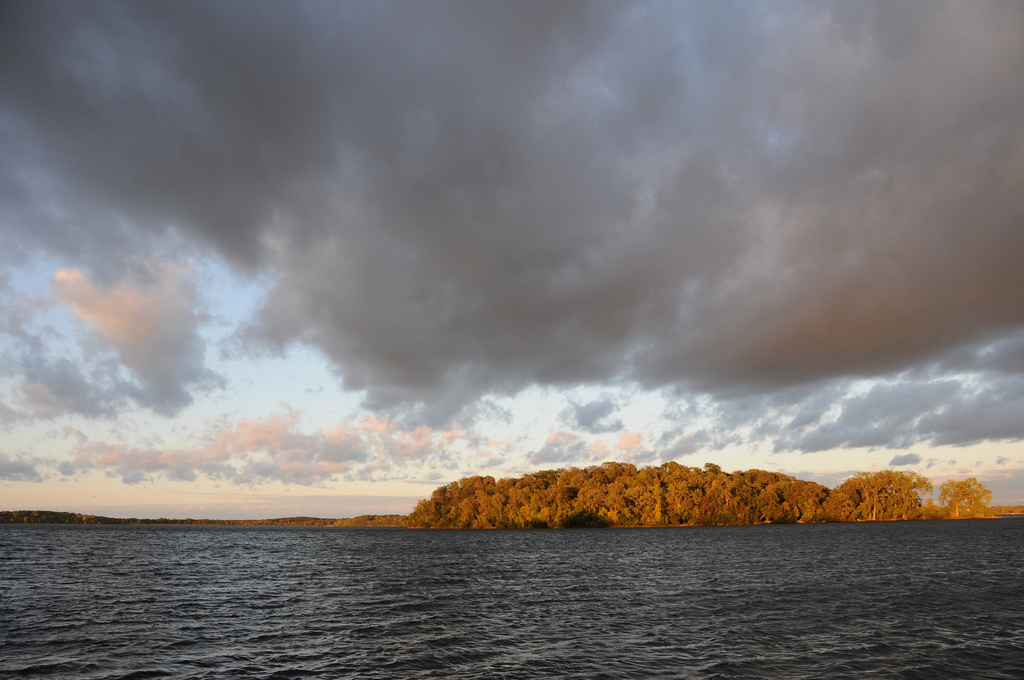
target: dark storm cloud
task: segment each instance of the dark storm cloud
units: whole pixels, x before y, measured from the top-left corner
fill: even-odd
[[[323,348],[349,388],[366,389],[371,406],[429,402],[432,420],[442,420],[484,394],[511,394],[531,384],[559,386],[637,381],[645,387],[685,386],[741,407],[743,394],[806,418],[832,408],[842,414],[783,436],[785,447],[892,445],[909,425],[941,441],[945,425],[925,423],[944,404],[967,423],[981,396],[950,398],[948,381],[933,378],[875,395],[898,408],[888,414],[842,389],[853,376],[899,375],[960,349],[974,362],[981,346],[1001,348],[985,361],[1020,369],[1022,351],[1006,339],[1024,324],[1024,11],[1014,3],[666,4],[558,3],[280,4],[276,3],[6,3],[0,30],[0,195],[6,258],[42,247],[101,278],[119,276],[116,263],[140,250],[212,248],[242,269],[269,272],[276,282],[248,335],[278,348],[296,340]],[[1018,436],[1004,412],[994,425],[1002,436]]]

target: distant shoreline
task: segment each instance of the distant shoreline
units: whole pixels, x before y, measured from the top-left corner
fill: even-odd
[[[39,510],[35,511],[17,510],[19,511],[0,511],[0,524],[46,524],[69,525],[145,525],[168,526],[264,526],[345,527],[377,527],[406,528],[407,515],[363,515],[351,518],[323,518],[303,516],[267,519],[250,519],[230,520],[184,518],[186,519],[164,518],[151,519],[145,518],[120,518],[65,512]]]
[[[122,518],[53,511],[0,511],[0,524],[33,525],[71,525],[162,526],[241,526],[264,527],[304,527],[407,528],[407,515],[363,515],[351,518],[292,517],[263,519],[141,518]],[[1000,512],[986,517],[968,518],[941,517],[932,519],[957,521],[963,519],[992,519],[1024,517],[1024,510],[1015,512]],[[604,528],[687,528],[693,525],[648,526],[610,525]],[[880,522],[931,521],[922,519],[896,519],[874,520]],[[783,522],[801,524],[852,523],[848,522]],[[724,524],[703,526],[764,526],[764,524],[737,525]],[[869,522],[872,520],[856,520],[855,523]]]

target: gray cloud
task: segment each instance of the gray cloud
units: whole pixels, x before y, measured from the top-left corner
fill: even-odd
[[[18,405],[25,417],[48,420],[69,414],[75,414],[90,417],[108,417],[113,415],[124,401],[123,392],[130,388],[118,379],[116,365],[101,361],[90,374],[84,373],[80,365],[64,357],[57,358],[52,361],[42,357],[27,357],[21,367],[24,381],[14,387]]]
[[[529,454],[528,458],[530,465],[541,465],[557,463],[564,464],[583,461],[590,458],[586,443],[570,433],[564,432],[558,432],[550,435],[544,445],[536,451]]]
[[[922,462],[923,458],[919,455],[914,453],[907,453],[894,456],[888,465],[893,466],[915,465]]]
[[[98,289],[77,270],[59,270],[53,280],[54,301],[71,307],[80,322],[90,327],[99,343],[115,350],[122,364],[130,370],[136,379],[131,386],[130,396],[141,405],[164,415],[174,415],[193,401],[190,389],[207,389],[223,385],[223,379],[205,366],[205,345],[198,333],[201,316],[197,311],[199,299],[192,276],[191,267],[183,263],[174,264],[151,259],[136,267],[126,278],[110,289]]]
[[[679,425],[660,444],[666,448],[679,432],[690,432],[700,419],[713,425],[698,432],[700,439],[687,439],[688,443],[713,450],[750,441],[771,441],[776,451],[820,452],[839,448],[905,448],[919,444],[965,446],[996,440],[1018,441],[1024,439],[1024,376],[990,371],[950,371],[933,367],[912,370],[878,380],[833,380],[770,392],[709,400],[686,411],[664,414]],[[979,365],[975,359],[964,363]]]
[[[0,348],[0,375],[12,380],[12,394],[17,410],[0,402],[0,423],[54,418],[75,414],[93,418],[112,417],[131,402],[164,415],[174,415],[193,402],[192,393],[224,386],[224,379],[205,366],[205,343],[197,331],[204,318],[199,311],[201,303],[189,265],[152,260],[128,263],[133,270],[107,288],[96,288],[79,270],[61,269],[55,273],[50,299],[32,299],[11,290],[8,283],[0,278],[0,338],[7,340]],[[67,347],[56,349],[51,341],[67,334],[33,323],[37,313],[60,306],[68,307],[85,332],[72,358]]]
[[[677,432],[665,432],[659,449],[660,457],[664,461],[681,459],[697,452],[709,445],[707,434],[701,431],[685,433],[681,435]]]
[[[36,313],[45,307],[45,302],[31,298],[14,290],[10,282],[11,276],[0,274],[0,334],[6,335],[17,344],[35,352],[41,351],[44,344],[38,333],[34,333],[27,328],[29,322]],[[10,362],[11,358],[7,356],[6,362]]]
[[[613,399],[607,398],[583,403],[570,402],[569,406],[562,414],[562,419],[571,426],[592,434],[597,434],[621,431],[624,427],[622,420],[611,418],[618,406]]]
[[[18,481],[41,482],[42,478],[36,468],[37,461],[28,459],[23,456],[21,457],[13,458],[4,453],[0,452],[0,480],[11,481]]]
[[[728,3],[651,5],[550,3],[405,5],[49,3],[8,4],[0,33],[0,200],[5,206],[0,251],[13,260],[42,247],[104,282],[121,280],[123,263],[141,253],[211,248],[242,270],[269,274],[276,283],[247,333],[274,348],[301,341],[323,349],[349,388],[364,389],[373,408],[428,403],[426,420],[440,423],[482,396],[512,394],[530,385],[616,384],[625,381],[712,393],[724,420],[743,422],[753,434],[777,431],[775,422],[742,409],[762,404],[793,422],[792,433],[775,433],[781,447],[809,451],[831,446],[905,446],[925,438],[941,444],[1020,436],[1021,394],[1012,379],[973,391],[956,379],[908,374],[942,358],[949,369],[1022,371],[1024,311],[1024,112],[1024,9],[1012,3],[842,3],[748,7]],[[912,381],[850,394],[852,381],[882,375]],[[183,395],[153,391],[134,398],[172,412]],[[990,366],[970,368],[957,353]],[[602,427],[581,414],[579,427]]]
[[[0,277],[0,360],[0,377],[11,381],[12,406],[0,401],[0,424],[8,425],[33,419],[51,419],[68,414],[77,414],[93,417],[109,416],[114,412],[118,399],[111,389],[111,383],[117,381],[116,368],[104,363],[74,361],[66,357],[51,357],[43,335],[55,336],[59,335],[53,328],[37,329],[33,327],[34,317],[50,305],[46,300],[32,299],[12,289],[7,277]]]

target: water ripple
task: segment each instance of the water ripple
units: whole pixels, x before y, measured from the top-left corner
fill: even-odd
[[[847,677],[866,678],[1019,678],[1017,657],[1024,646],[1024,520],[623,530],[529,531],[421,531],[339,528],[64,526],[3,526],[0,531],[0,676],[27,678],[648,678]]]

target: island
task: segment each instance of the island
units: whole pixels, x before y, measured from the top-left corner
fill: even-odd
[[[921,497],[934,491],[930,480],[914,472],[891,470],[858,473],[834,488],[780,473],[755,469],[728,473],[712,462],[699,469],[672,462],[640,468],[628,463],[610,462],[595,466],[541,471],[517,478],[467,477],[436,489],[429,499],[421,500],[407,520],[413,528],[563,528],[586,527],[652,527],[936,519],[990,516],[991,492],[975,478],[942,484],[939,505]]]
[[[629,463],[607,462],[600,465],[553,469],[497,480],[490,476],[469,476],[437,488],[429,498],[421,500],[410,514],[364,515],[352,518],[295,517],[251,520],[114,518],[66,512],[17,510],[0,512],[0,524],[109,524],[138,525],[380,527],[501,529],[705,526],[975,518],[1024,513],[1024,506],[989,507],[993,493],[975,478],[941,484],[938,504],[923,495],[933,494],[933,483],[918,473],[894,470],[858,473],[833,488],[785,474],[754,469],[729,473],[709,462],[702,469],[673,462],[639,468]]]

